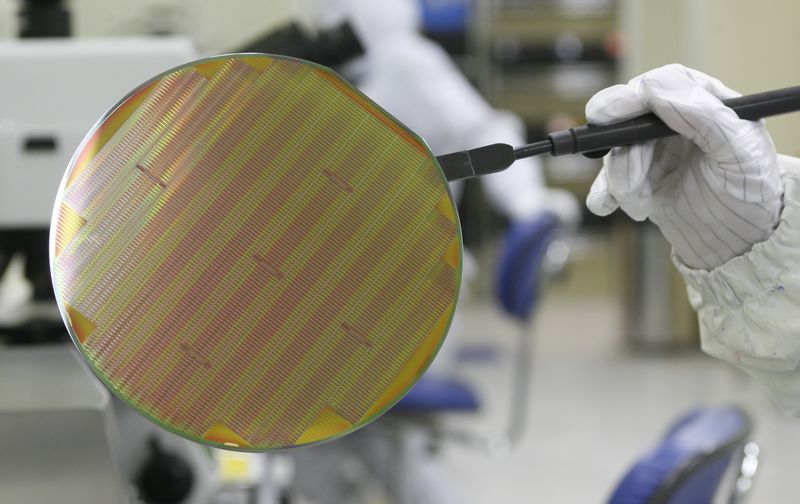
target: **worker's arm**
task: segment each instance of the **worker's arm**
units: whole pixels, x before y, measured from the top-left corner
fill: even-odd
[[[611,87],[595,95],[587,105],[587,119],[593,123],[612,123],[652,111],[680,135],[614,149],[604,158],[604,166],[593,186],[587,201],[590,210],[599,215],[607,214],[619,207],[636,220],[649,219],[659,226],[681,260],[692,268],[710,270],[747,251],[755,244],[766,239],[777,223],[781,205],[782,187],[775,148],[762,122],[742,120],[720,100],[739,95],[711,77],[678,65],[670,65],[646,73],[623,85]]]
[[[699,314],[703,351],[741,367],[767,383],[785,409],[800,419],[800,208],[800,159],[778,156],[763,123],[741,120],[719,100],[738,95],[713,78],[675,64],[646,73],[623,86],[615,86],[599,93],[587,104],[587,118],[593,123],[611,123],[652,111],[682,136],[614,149],[607,156],[587,202],[591,211],[604,216],[619,207],[637,221],[648,218],[657,224],[673,247],[673,259],[687,283],[690,301]]]
[[[777,226],[764,241],[757,243],[748,251],[709,271],[690,268],[676,256],[674,260],[687,284],[691,304],[698,312],[703,350],[709,354],[732,363],[752,374],[767,384],[784,410],[800,420],[800,159],[786,156],[778,156],[784,188],[783,206]]]

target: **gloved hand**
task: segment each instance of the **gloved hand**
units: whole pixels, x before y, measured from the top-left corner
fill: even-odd
[[[619,207],[635,220],[649,219],[660,227],[679,259],[692,268],[710,270],[751,249],[753,245],[766,239],[778,223],[783,190],[778,167],[777,152],[761,120],[757,122],[742,120],[719,100],[741,96],[717,80],[697,71],[678,65],[669,65],[651,71],[633,79],[626,85],[613,86],[597,93],[586,105],[586,117],[591,124],[607,124],[622,121],[652,111],[680,135],[630,146],[613,148],[608,155],[587,199],[587,205],[594,214],[605,216]]]

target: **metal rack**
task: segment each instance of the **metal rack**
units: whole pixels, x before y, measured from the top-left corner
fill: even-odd
[[[472,50],[471,69],[479,89],[495,107],[512,110],[523,118],[533,139],[537,139],[550,130],[571,126],[584,122],[584,108],[587,101],[595,92],[617,82],[619,43],[617,33],[617,0],[475,0],[469,37]],[[571,190],[581,197],[586,193],[598,167],[598,162],[575,158],[567,160],[548,160],[547,171],[550,182]]]

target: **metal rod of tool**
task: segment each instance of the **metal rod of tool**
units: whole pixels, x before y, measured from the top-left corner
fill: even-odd
[[[552,133],[546,140],[514,148],[506,144],[495,144],[475,149],[444,155],[437,158],[448,180],[456,180],[501,171],[509,167],[515,160],[548,153],[557,156],[580,153],[592,157],[603,157],[611,147],[628,145],[677,134],[651,113],[615,124],[601,126],[588,124]],[[771,116],[800,110],[800,86],[792,87],[724,100],[724,104],[734,110],[741,119],[756,120]]]

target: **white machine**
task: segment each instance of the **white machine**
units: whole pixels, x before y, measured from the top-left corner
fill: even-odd
[[[64,342],[66,333],[52,299],[32,297],[29,282],[48,284],[47,237],[55,195],[71,156],[82,139],[104,112],[132,89],[158,73],[198,58],[188,38],[84,39],[52,38],[0,41],[0,502],[105,504],[140,502],[171,502],[185,504],[270,504],[280,501],[280,489],[288,485],[286,464],[260,454],[229,453],[202,447],[164,431],[114,399],[76,355],[76,349],[69,343],[41,345],[26,336],[14,339],[8,335],[21,324],[42,325],[48,316]],[[5,269],[10,255],[21,258]]]
[[[9,295],[8,289],[0,288],[0,332],[7,340],[16,342],[53,341],[63,329],[54,307],[47,254],[48,232],[55,194],[71,156],[85,134],[106,110],[129,91],[154,75],[195,58],[195,50],[186,38],[93,39],[75,40],[67,38],[33,38],[0,42],[0,281],[12,259],[24,260],[24,275],[29,282],[23,295]],[[6,285],[16,280],[5,274]]]
[[[62,176],[74,151],[85,134],[105,111],[129,91],[154,75],[195,58],[195,53],[188,39],[179,38],[163,39],[36,39],[0,42],[0,230],[25,228],[30,229],[49,227],[54,198]]]
[[[158,73],[196,58],[191,42],[183,38],[74,40],[65,38],[15,40],[0,42],[0,263],[7,263],[11,255],[23,256],[28,280],[48,278],[46,241],[55,194],[68,163],[79,142],[101,115],[127,92]],[[113,408],[115,401],[78,358],[71,344],[0,347],[0,502],[60,503],[127,503],[134,494],[132,482],[145,459],[147,439],[163,433],[143,419],[137,420],[148,426],[119,437],[118,419],[127,417],[125,409]],[[10,315],[0,322],[0,331],[8,342],[31,343],[6,337],[16,323],[40,324],[52,313],[54,326],[64,332],[56,310],[34,310],[19,267],[9,268],[5,280],[0,266],[0,314]],[[208,502],[209,486],[208,477],[195,483],[188,503]],[[213,469],[194,453],[178,453],[197,471],[201,464],[206,474]],[[173,454],[181,450],[168,440],[162,444]],[[37,305],[55,304],[40,299]]]

